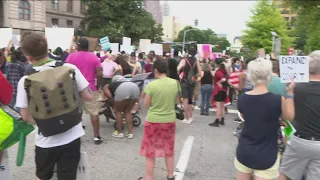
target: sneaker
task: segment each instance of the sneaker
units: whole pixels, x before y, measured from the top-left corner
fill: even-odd
[[[241,122],[243,121],[238,118],[234,119],[234,122],[237,123],[243,123]]]
[[[133,134],[129,134],[128,132],[124,135],[129,139],[133,139]]]
[[[116,131],[113,131],[115,132],[111,135],[114,137],[119,138],[123,138],[124,136],[124,134],[122,133],[118,133],[117,129]]]
[[[219,121],[220,125],[225,125],[224,118],[223,118]]]
[[[102,143],[101,137],[99,136],[97,137],[96,137],[93,139],[95,144],[98,145]]]
[[[193,120],[192,119],[186,120],[188,119],[185,119],[180,122],[187,124],[191,124]]]
[[[219,127],[219,123],[220,124],[218,119],[217,118],[214,122],[209,124],[209,126],[218,127]]]
[[[200,115],[205,115],[205,113],[203,112],[201,112]]]

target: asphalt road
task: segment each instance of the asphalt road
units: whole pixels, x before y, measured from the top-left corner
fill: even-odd
[[[187,164],[187,168],[184,174],[183,180],[226,180],[235,179],[235,170],[233,162],[237,140],[232,133],[236,126],[233,120],[237,114],[229,113],[226,117],[226,125],[218,128],[208,126],[208,123],[212,122],[214,118],[212,111],[210,116],[199,116],[199,110],[194,110],[194,122],[189,125],[177,122],[176,140],[175,149],[176,154],[175,159],[177,164],[183,147],[188,137],[194,137],[190,158],[187,158],[188,162],[184,161],[182,163]],[[103,116],[100,117],[101,125],[101,134],[104,141],[101,145],[95,145],[92,140],[93,133],[89,117],[84,114],[84,123],[86,126],[86,134],[82,139],[82,151],[87,152],[91,169],[91,180],[135,180],[144,174],[145,170],[145,164],[144,157],[140,156],[139,153],[143,131],[143,124],[139,127],[134,128],[134,139],[130,140],[126,138],[120,139],[116,139],[111,136],[113,129],[113,120],[108,124]],[[16,167],[15,163],[17,146],[12,147],[9,151],[10,168],[12,173],[12,180],[35,180],[34,147],[34,134],[28,136],[25,159],[22,167]],[[163,159],[158,159],[156,163],[154,180],[166,180],[166,167]],[[139,115],[144,121],[146,112],[142,110]]]

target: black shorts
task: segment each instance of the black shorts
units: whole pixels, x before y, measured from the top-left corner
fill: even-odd
[[[61,146],[50,148],[41,148],[36,146],[35,152],[36,172],[37,177],[42,180],[50,180],[53,176],[53,172],[55,164],[57,164],[57,174],[59,180],[75,180],[77,175],[78,166],[80,159],[80,148],[81,142],[79,138],[74,141],[68,144]]]
[[[112,78],[102,78],[101,83],[101,88],[103,89],[104,86],[111,83],[112,82]]]
[[[181,83],[181,90],[182,98],[186,99],[190,99],[192,100],[195,88],[195,86],[188,85],[187,83]]]
[[[214,101],[217,102],[224,102],[226,100],[227,94],[227,93],[223,91],[219,91],[214,97]]]

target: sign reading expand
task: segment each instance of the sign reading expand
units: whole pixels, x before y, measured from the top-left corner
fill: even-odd
[[[291,82],[292,79],[295,82],[309,82],[309,61],[308,56],[280,56],[279,60],[280,68],[280,76],[281,82],[286,83]]]

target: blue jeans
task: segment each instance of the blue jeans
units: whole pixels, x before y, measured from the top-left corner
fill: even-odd
[[[200,87],[201,93],[201,113],[206,113],[204,112],[208,113],[209,111],[210,105],[210,101],[213,88],[213,85],[209,84],[208,84],[201,85],[201,89]]]

